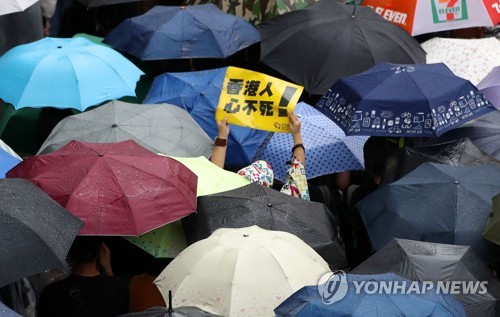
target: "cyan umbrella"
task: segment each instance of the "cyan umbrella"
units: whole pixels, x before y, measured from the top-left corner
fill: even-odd
[[[338,80],[326,93],[315,106],[343,129],[347,135],[359,135],[403,137],[429,137],[438,136],[475,118],[495,110],[493,106],[475,86],[465,79],[455,76],[444,63],[409,65],[381,63],[360,74]]]
[[[18,164],[21,160],[13,156],[7,152],[0,148],[0,178],[5,178],[5,174],[11,169]]]
[[[106,101],[120,98],[124,96],[135,96],[136,84],[143,72],[119,53],[110,48],[97,44],[83,38],[52,38],[48,37],[32,43],[16,46],[0,58],[0,96],[4,101],[12,104],[17,109],[24,107],[41,107],[72,108],[82,111],[91,106],[100,104]]]
[[[477,85],[477,87],[485,96],[496,108],[500,110],[500,66],[497,66],[490,71]]]
[[[306,170],[307,178],[312,178],[333,173],[350,170],[364,170],[363,145],[369,137],[361,136],[345,136],[343,131],[323,114],[306,103],[300,102],[295,108],[294,112],[300,117],[301,123],[301,132],[306,150]],[[286,162],[291,160],[291,150],[294,144],[292,134],[284,133],[274,133],[267,143],[265,143],[258,158],[269,162],[273,169],[275,178],[285,183],[287,166]]]
[[[412,282],[393,273],[373,275],[365,275],[347,274],[340,272],[342,276],[336,282],[335,288],[328,289],[329,284],[317,286],[306,286],[293,294],[277,307],[275,311],[277,317],[317,317],[321,316],[336,317],[368,317],[411,316],[442,317],[465,317],[466,315],[463,307],[459,301],[454,299],[452,295],[438,294],[425,290],[422,282],[414,282],[421,292],[416,292],[404,294],[404,292],[409,291]],[[391,285],[402,286],[398,293],[378,292],[382,285]],[[328,296],[339,296],[339,301],[330,303]],[[319,293],[321,288],[325,288],[324,297]],[[364,285],[368,282],[372,284],[368,287],[358,287]],[[378,287],[377,292],[371,293],[374,287]],[[335,282],[327,281],[327,283]],[[344,296],[340,296],[346,292]]]
[[[357,204],[358,209],[366,227],[374,250],[380,249],[394,237],[399,238],[450,244],[470,245],[481,258],[488,263],[493,261],[500,256],[500,248],[494,244],[481,238],[482,233],[491,210],[492,197],[500,192],[500,167],[496,165],[466,166],[454,166],[432,163],[424,163],[413,171],[397,181],[382,187],[372,193]]]
[[[195,120],[209,136],[213,139],[217,136],[217,126],[215,120],[215,114],[217,107],[224,78],[227,68],[219,68],[210,70],[194,72],[170,73],[166,73],[156,77],[144,102],[147,103],[169,103],[187,110]],[[255,156],[266,138],[271,134],[265,131],[232,125],[230,129],[226,159],[226,164],[234,166],[244,166],[250,164],[255,160]]]
[[[103,42],[117,49],[121,50],[142,60],[178,59],[183,58],[225,58],[250,45],[260,40],[259,32],[252,25],[240,18],[225,13],[212,4],[181,7],[169,6],[156,6],[143,15],[127,19],[110,32]]]

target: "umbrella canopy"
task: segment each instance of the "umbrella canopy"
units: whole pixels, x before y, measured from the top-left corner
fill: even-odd
[[[291,80],[304,86],[309,93],[322,95],[340,78],[357,74],[368,69],[378,63],[384,62],[397,63],[425,63],[425,54],[418,42],[400,28],[383,19],[370,8],[339,4],[334,1],[320,1],[304,9],[284,14],[273,19],[262,23],[259,28],[261,36],[261,61],[287,77]]]
[[[487,282],[485,293],[481,294],[477,292],[467,294],[463,289],[455,297],[463,304],[468,317],[491,317],[498,316],[500,309],[500,285],[486,265],[482,262],[469,246],[450,245],[399,239],[393,239],[385,246],[353,270],[353,274],[380,274],[388,272],[392,272],[410,280],[435,282],[442,281],[458,281]]]
[[[300,117],[301,123],[301,132],[307,152],[307,167],[306,172],[309,179],[329,174],[350,170],[364,170],[363,145],[369,137],[359,136],[354,136],[346,137],[343,131],[323,114],[309,105],[302,102],[295,107],[294,112]],[[267,161],[270,165],[274,167],[274,174],[276,179],[285,182],[286,174],[286,162],[290,161],[291,155],[290,151],[294,144],[292,134],[278,133],[274,133],[272,137],[264,144],[257,158]]]
[[[145,311],[125,314],[124,315],[120,315],[117,317],[222,317],[219,315],[217,315],[206,312],[196,307],[192,307],[188,306],[187,307],[183,306],[184,307],[179,307],[174,310],[170,310],[165,307],[154,307],[150,308]]]
[[[22,158],[14,151],[4,142],[0,139],[0,149],[9,154],[15,158],[19,159],[17,160],[22,160]]]
[[[190,244],[208,237],[219,228],[240,228],[253,225],[269,230],[277,230],[292,233],[308,244],[326,260],[332,268],[339,269],[347,266],[344,252],[338,239],[338,233],[336,229],[336,222],[331,212],[324,204],[302,200],[263,186],[256,183],[252,183],[246,186],[226,192],[199,197],[197,205],[197,212],[183,219],[183,223],[187,239]]]
[[[500,245],[500,234],[499,236],[500,230],[500,193],[492,197],[492,211],[489,216],[486,226],[482,236],[486,239],[499,245]]]
[[[143,0],[77,0],[89,8],[117,4],[132,2],[138,2]]]
[[[79,114],[67,117],[58,123],[39,150],[38,154],[45,154],[58,149],[73,140],[95,143],[109,143],[133,140],[142,146],[152,151],[172,155],[189,157],[203,155],[207,157],[211,155],[213,143],[210,138],[193,119],[188,112],[169,104],[147,105],[132,104],[119,101],[112,101],[104,105],[92,110]]]
[[[443,63],[447,65],[454,74],[470,81],[476,85],[497,66],[500,65],[500,42],[495,38],[469,39],[441,38],[436,37],[421,44],[427,54],[427,63]],[[488,98],[492,102],[494,101]]]
[[[477,146],[486,153],[494,157],[498,160],[500,160],[500,139],[498,136],[500,132],[500,110],[498,110],[480,117],[456,129],[450,130],[435,141],[442,141],[455,140],[461,138],[467,137]]]
[[[410,137],[414,136],[425,137],[439,136],[445,132],[477,117],[495,110],[486,98],[468,81],[454,75],[443,63],[433,64],[409,65],[388,64],[384,63],[375,66],[367,71],[357,75],[341,79],[334,84],[315,106],[342,128],[347,135],[398,136]]]
[[[169,103],[187,110],[194,119],[213,140],[216,137],[218,132],[215,120],[215,114],[218,104],[223,82],[227,68],[220,68],[204,71],[176,73],[166,73],[156,77],[144,102],[149,103]],[[228,147],[226,157],[226,164],[233,166],[244,166],[250,164],[255,160],[255,155],[270,132],[232,125],[228,139]]]
[[[0,148],[0,178],[5,178],[5,174],[11,169],[18,164],[21,160],[13,156],[7,152]]]
[[[477,87],[494,106],[500,111],[500,66],[495,66],[477,85]]]
[[[145,149],[131,140],[117,143],[84,143],[73,141],[60,149],[49,154],[30,157],[8,173],[8,177],[24,178],[36,184],[59,203],[86,223],[79,234],[88,235],[139,235],[181,218],[195,211],[196,207],[196,175],[183,165],[172,159],[160,156]]]
[[[491,200],[493,196],[500,192],[500,167],[493,165],[469,166],[453,166],[431,163],[424,163],[412,172],[394,183],[382,187],[365,198],[356,205],[364,222],[374,249],[378,250],[394,237],[441,243],[470,245],[485,261],[490,262],[500,255],[499,250],[491,243],[480,238],[491,209]]]
[[[259,33],[252,25],[240,18],[226,14],[212,4],[182,7],[166,6],[156,6],[143,15],[125,20],[108,34],[104,42],[142,60],[152,60],[190,58],[225,58],[250,45],[260,40]]]
[[[24,107],[38,107],[73,108],[82,111],[91,106],[100,104],[105,101],[119,98],[125,96],[135,96],[136,84],[143,72],[119,53],[110,48],[95,44],[83,38],[45,38],[32,43],[17,46],[10,50],[0,58],[0,98],[12,104],[17,109]]]
[[[373,275],[344,274],[342,271],[343,279],[338,281],[347,288],[345,295],[338,301],[330,303],[318,290],[326,286],[306,286],[293,294],[275,309],[277,317],[314,317],[319,316],[340,317],[355,316],[372,317],[405,316],[450,317],[466,317],[464,309],[461,303],[450,295],[436,294],[429,291],[423,287],[423,283],[414,282],[422,292],[404,293],[410,290],[411,281],[392,273]],[[396,293],[371,293],[372,287],[359,287],[360,291],[357,290],[357,285],[366,285],[367,282],[383,285],[402,285],[403,289]],[[340,294],[342,286],[339,286],[333,296]]]
[[[167,302],[169,289],[173,294],[173,307],[186,306],[195,306],[208,312],[228,316],[272,316],[274,308],[290,295],[304,286],[316,284],[320,277],[330,271],[326,262],[312,249],[294,235],[284,232],[267,230],[254,226],[238,229],[219,229],[208,238],[189,246],[170,263],[154,282]]]
[[[0,316],[5,317],[23,317],[16,312],[12,310],[4,304],[1,301],[0,304]]]
[[[0,16],[16,12],[23,11],[38,1],[39,0],[3,0],[0,4]]]
[[[361,4],[374,8],[374,10],[389,21],[401,27],[413,36],[421,34],[430,33],[441,31],[459,29],[482,26],[494,26],[500,23],[500,10],[498,6],[495,7],[495,0],[451,1],[435,1],[411,0],[407,1],[389,0],[363,0]]]
[[[0,233],[2,241],[0,248],[0,287],[25,277],[39,273],[52,268],[65,268],[67,254],[72,243],[83,223],[58,204],[37,187],[29,182],[21,179],[0,179]]]
[[[400,154],[396,164],[386,164],[383,178],[385,183],[390,183],[406,175],[425,162],[430,162],[456,166],[476,166],[486,164],[492,164],[500,166],[500,162],[480,149],[468,138],[457,139],[459,140],[435,143],[427,145],[412,147],[406,147]]]

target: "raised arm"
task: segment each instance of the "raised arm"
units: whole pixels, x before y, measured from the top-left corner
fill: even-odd
[[[301,134],[301,122],[295,113],[291,111],[288,111],[289,124],[290,132],[293,138],[294,144],[292,151],[294,157],[305,166],[305,149],[303,145],[303,140]]]
[[[215,142],[211,157],[210,156],[210,161],[221,168],[224,168],[226,153],[228,136],[230,131],[228,120],[227,116],[221,121],[217,121],[218,134],[215,140]]]

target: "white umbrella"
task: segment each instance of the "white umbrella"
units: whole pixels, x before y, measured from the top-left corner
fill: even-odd
[[[465,39],[443,38],[436,37],[421,44],[422,48],[427,52],[427,64],[443,62],[458,76],[466,79],[477,85],[492,69],[500,64],[500,42],[495,38],[471,39]]]
[[[0,149],[1,149],[8,153],[14,157],[20,159],[18,160],[22,160],[22,158],[13,150],[4,142],[0,139]]]
[[[195,306],[208,312],[226,316],[274,316],[273,309],[296,291],[307,285],[316,285],[321,277],[330,271],[328,265],[317,253],[298,237],[285,232],[265,230],[255,226],[237,229],[218,229],[208,238],[197,242],[187,248],[176,257],[157,278],[155,282],[166,301],[168,300],[168,290],[173,291],[173,308],[181,306]]]
[[[0,15],[4,15],[16,12],[23,11],[38,1],[39,0],[1,0],[0,3]]]

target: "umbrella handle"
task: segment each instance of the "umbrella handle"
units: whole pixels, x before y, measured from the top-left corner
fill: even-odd
[[[169,290],[168,295],[168,308],[167,312],[169,313],[173,312],[172,305],[172,294],[171,290]]]

